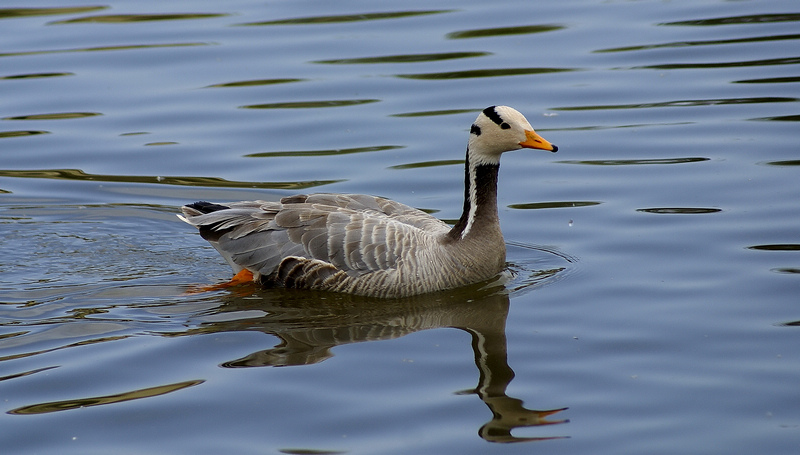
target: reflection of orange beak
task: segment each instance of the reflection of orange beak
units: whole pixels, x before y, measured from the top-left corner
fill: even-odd
[[[539,149],[548,151],[557,152],[558,147],[552,144],[540,136],[533,130],[525,130],[526,140],[519,143],[520,146],[526,148]]]

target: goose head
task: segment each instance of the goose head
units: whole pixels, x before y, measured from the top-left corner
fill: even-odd
[[[531,148],[555,152],[559,149],[537,134],[528,121],[519,111],[507,106],[490,106],[483,110],[478,116],[471,128],[468,146],[469,154],[474,164],[498,164],[502,153],[523,148]]]

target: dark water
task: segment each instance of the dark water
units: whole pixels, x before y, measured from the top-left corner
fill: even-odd
[[[0,7],[0,445],[5,453],[556,453],[637,454],[798,453],[800,446],[800,129],[800,9],[794,1],[597,1],[485,2],[113,2],[100,6],[63,2]],[[508,244],[510,273],[493,283],[431,296],[388,302],[325,294],[244,288],[201,294],[187,293],[194,286],[229,279],[230,269],[192,228],[174,217],[180,205],[197,200],[275,199],[299,191],[361,192],[394,198],[452,221],[460,215],[463,153],[469,126],[481,108],[505,103],[522,111],[541,134],[561,148],[557,155],[525,150],[504,155],[500,179],[501,222]]]

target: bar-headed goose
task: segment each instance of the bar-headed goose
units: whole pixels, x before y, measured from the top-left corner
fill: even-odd
[[[521,113],[507,106],[491,106],[481,111],[471,128],[466,155],[464,204],[462,216],[452,227],[425,212],[388,199],[358,194],[315,194],[284,197],[280,202],[246,201],[221,204],[198,202],[182,207],[181,219],[199,228],[200,234],[216,248],[236,272],[235,282],[254,281],[267,285],[333,291],[375,297],[402,297],[460,287],[494,277],[505,268],[505,246],[498,219],[496,196],[500,154],[525,147],[556,152],[558,148],[539,136]]]

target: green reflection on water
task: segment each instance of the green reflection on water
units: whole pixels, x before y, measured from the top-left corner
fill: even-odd
[[[592,51],[595,53],[603,53],[622,52],[647,50],[663,48],[684,47],[695,46],[718,45],[749,43],[770,41],[791,40],[800,39],[800,34],[787,34],[785,35],[763,36],[740,38],[715,40],[693,41],[681,41],[665,43],[645,45],[629,46],[613,48],[603,49]]]
[[[58,366],[48,366],[27,371],[13,374],[1,377],[0,376],[0,381],[10,380],[32,375],[41,372],[53,369],[58,368]]]
[[[19,130],[17,131],[8,131],[0,132],[0,138],[6,138],[28,136],[44,134],[50,134],[49,131],[25,130]]]
[[[406,146],[388,145],[382,146],[360,147],[352,148],[321,150],[295,151],[286,151],[268,152],[256,153],[244,155],[244,157],[254,158],[277,157],[321,156],[334,156],[358,153],[374,152],[399,149],[405,148]]]
[[[640,212],[658,214],[706,214],[722,212],[722,210],[717,208],[688,207],[663,207],[661,208],[650,208],[638,209],[635,211]]]
[[[55,50],[31,51],[0,53],[0,57],[5,57],[24,56],[50,54],[78,52],[116,51],[123,50],[135,50],[142,49],[165,48],[181,47],[202,46],[209,45],[209,43],[195,42],[177,43],[153,44],[133,45],[104,46]]]
[[[337,15],[306,17],[268,21],[244,23],[238,25],[249,26],[289,25],[300,25],[319,24],[340,23],[403,18],[407,17],[427,15],[453,12],[457,10],[431,10],[427,11],[407,11],[389,12]]]
[[[205,88],[235,87],[243,87],[258,86],[279,84],[305,81],[307,79],[295,78],[278,78],[274,79],[269,79],[251,80],[231,82],[210,85]]]
[[[279,454],[280,453],[291,455],[328,455],[343,454],[348,453],[347,451],[327,450],[310,449],[298,448],[287,448],[278,450]]]
[[[169,393],[186,388],[202,384],[205,380],[191,380],[172,384],[135,390],[118,394],[61,401],[56,401],[21,407],[8,411],[8,414],[22,415],[39,414],[68,410],[101,405],[119,403],[136,399],[153,397]]]
[[[751,120],[774,121],[790,121],[795,122],[800,121],[800,115],[787,115],[785,116],[766,117],[751,119]]]
[[[527,210],[534,209],[567,208],[593,206],[601,204],[601,202],[593,201],[554,201],[552,202],[524,203],[520,204],[514,204],[508,205],[509,208],[516,209],[523,209]]]
[[[789,57],[787,58],[782,58],[742,61],[723,62],[701,63],[681,63],[637,66],[629,69],[698,69],[721,68],[755,67],[779,65],[792,65],[800,63],[800,57]]]
[[[575,69],[565,68],[497,68],[493,69],[480,69],[459,71],[432,73],[410,74],[399,74],[395,77],[410,79],[433,80],[443,80],[473,78],[495,77],[525,75],[556,73],[562,72],[575,71]]]
[[[661,23],[657,25],[674,26],[712,26],[738,24],[757,24],[796,21],[800,21],[800,14],[794,13],[789,13],[785,14],[764,14],[736,16],[704,19]]]
[[[696,100],[680,100],[650,103],[623,104],[621,105],[600,105],[580,106],[558,107],[550,108],[553,110],[570,111],[625,109],[659,108],[664,107],[687,107],[702,106],[723,105],[746,104],[774,103],[783,102],[797,102],[798,98],[782,97],[753,97],[751,98],[706,99]]]
[[[389,169],[411,169],[433,167],[455,165],[464,165],[464,160],[434,160],[432,161],[428,161],[422,162],[412,163],[390,166]]]
[[[766,244],[762,245],[756,245],[747,247],[747,249],[755,250],[770,251],[800,251],[800,244]]]
[[[640,165],[667,164],[680,164],[707,161],[711,158],[699,157],[683,157],[681,158],[649,159],[630,159],[608,160],[569,160],[557,161],[557,163],[568,164],[578,164],[586,165],[609,166]]]
[[[543,132],[544,131],[589,131],[613,129],[636,128],[648,128],[662,126],[669,126],[690,125],[696,122],[688,122],[684,121],[682,122],[658,122],[634,124],[606,125],[592,125],[561,128],[537,128],[537,131]]]
[[[791,76],[787,77],[778,77],[760,78],[731,81],[734,83],[787,83],[800,82],[800,76]]]
[[[50,24],[87,23],[125,23],[140,22],[161,21],[178,20],[214,18],[228,16],[228,14],[216,13],[187,13],[185,14],[129,14],[107,15],[97,15],[50,22]]]
[[[526,34],[539,33],[559,30],[566,27],[554,24],[545,24],[543,25],[535,25],[491,28],[466,30],[447,33],[446,38],[453,39],[478,38],[500,36]]]
[[[316,108],[337,107],[358,105],[378,102],[381,100],[375,99],[362,99],[358,100],[333,100],[311,101],[286,102],[276,103],[270,103],[240,106],[240,108],[247,109],[297,109]]]
[[[100,113],[90,112],[66,112],[62,113],[58,113],[36,114],[19,116],[5,117],[1,120],[53,120],[68,119],[83,118],[104,115]]]
[[[108,9],[108,6],[89,6],[85,7],[41,8],[4,8],[0,9],[0,19],[50,15],[72,14],[83,13]]]
[[[432,116],[451,115],[467,113],[474,112],[480,112],[481,109],[449,109],[447,110],[440,110],[424,111],[395,114],[389,115],[392,117],[423,117]]]
[[[71,72],[48,72],[44,73],[38,73],[22,74],[0,77],[0,80],[30,79],[39,78],[59,77],[64,76],[74,76],[75,74]]]
[[[769,270],[777,273],[788,274],[800,274],[800,268],[784,267],[778,268],[773,268]],[[780,324],[787,326],[800,326],[800,321],[794,321],[788,323]]]
[[[140,183],[173,185],[236,188],[288,189],[303,189],[341,182],[345,180],[320,180],[289,182],[258,182],[232,181],[215,177],[186,177],[164,176],[140,176],[118,175],[88,174],[78,169],[52,169],[50,170],[0,170],[0,177],[55,179],[128,183]]]
[[[800,166],[800,160],[785,160],[781,161],[775,161],[763,163],[765,164],[775,166]]]
[[[412,54],[371,57],[343,59],[319,60],[311,63],[330,64],[368,64],[391,63],[404,63],[427,62],[455,59],[471,58],[492,55],[492,53],[486,52],[450,52],[446,53]]]

